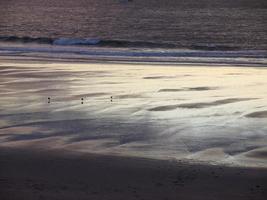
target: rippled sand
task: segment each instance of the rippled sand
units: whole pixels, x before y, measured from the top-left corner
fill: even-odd
[[[256,166],[267,167],[267,74],[267,68],[244,67],[161,65],[110,63],[34,62],[0,61],[0,146],[27,147],[46,149],[65,149],[83,152],[149,157],[165,159],[187,159],[246,166]]]

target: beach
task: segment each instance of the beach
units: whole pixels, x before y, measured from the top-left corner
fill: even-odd
[[[266,80],[267,72],[265,67],[245,67],[206,65],[195,64],[187,65],[180,64],[176,65],[127,62],[123,63],[101,62],[66,62],[49,60],[35,61],[23,60],[11,61],[3,59],[1,63],[1,102],[0,119],[1,128],[0,147],[29,147],[40,149],[63,149],[82,152],[155,158],[160,159],[189,159],[231,165],[254,167],[266,167],[266,117],[267,105]]]
[[[267,200],[267,16],[267,0],[261,0],[67,0],[0,0],[0,200],[165,200]]]
[[[101,200],[134,199],[157,200],[197,199],[218,200],[222,199],[245,200],[255,199],[260,200],[266,199],[267,179],[267,169],[231,167],[212,165],[207,165],[199,163],[190,163],[179,161],[163,161],[158,160],[126,157],[110,156],[101,156],[93,154],[76,154],[63,152],[49,151],[38,151],[15,149],[5,149],[1,148],[0,155],[0,182],[1,186],[0,191],[0,198],[5,200],[28,199],[94,199]]]
[[[243,66],[207,64],[198,64],[135,62],[83,61],[35,57],[37,58],[2,56],[0,64],[0,179],[0,199],[161,199],[265,199],[267,186],[267,162],[266,157],[267,125],[267,92],[267,69],[262,66]]]

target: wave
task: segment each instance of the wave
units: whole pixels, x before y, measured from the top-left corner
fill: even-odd
[[[66,46],[71,45],[92,46],[100,46],[121,47],[160,47],[173,48],[177,47],[174,44],[164,43],[147,42],[141,41],[136,41],[116,40],[103,40],[91,38],[52,38],[40,37],[36,38],[32,37],[27,37],[7,36],[0,36],[0,41],[3,42],[7,42],[28,43],[48,44],[53,45],[62,45]]]
[[[182,48],[195,50],[212,51],[228,51],[241,50],[237,47],[233,46],[222,45],[208,44],[195,44],[188,46],[179,45],[171,43],[164,42],[158,43],[160,42],[138,41],[116,40],[104,40],[92,38],[58,38],[36,37],[38,38],[30,37],[7,36],[0,36],[0,42],[24,43],[31,43],[44,44],[64,46],[85,46],[114,47],[118,47],[151,48]]]
[[[0,36],[0,41],[3,42],[11,42],[28,43],[32,43],[49,44],[53,44],[54,40],[53,38],[40,37],[36,38],[30,37],[25,37],[9,36]]]
[[[187,63],[220,64],[231,64],[246,66],[267,66],[267,50],[239,50],[233,47],[220,45],[220,46],[205,44],[197,44],[191,47],[187,48],[176,47],[172,44],[160,43],[156,43],[137,41],[102,40],[97,39],[93,39],[47,38],[15,37],[17,36],[5,37],[0,37],[0,56],[20,56],[29,57],[33,56],[41,58],[69,59],[88,60],[130,61],[145,62]],[[22,42],[25,45],[21,45]]]

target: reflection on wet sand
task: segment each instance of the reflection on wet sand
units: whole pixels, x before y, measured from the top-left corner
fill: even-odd
[[[196,108],[204,108],[208,107],[215,106],[232,103],[243,101],[246,101],[256,99],[254,98],[228,98],[230,99],[225,99],[219,100],[212,102],[203,102],[197,103],[179,104],[177,105],[161,106],[149,109],[151,111],[164,111],[173,110],[179,108],[185,108],[189,109]]]
[[[193,88],[189,88],[173,89],[160,89],[159,92],[172,92],[187,91],[199,91],[214,90],[219,88],[213,87],[191,87]]]
[[[256,118],[267,118],[267,111],[257,111],[259,112],[254,112],[246,115],[247,117]]]
[[[55,148],[94,153],[128,155],[161,158],[169,158],[203,160],[211,162],[238,164],[248,166],[258,166],[267,167],[266,153],[267,133],[266,111],[267,107],[267,68],[261,68],[224,67],[172,66],[164,65],[160,66],[133,64],[90,63],[86,64],[74,63],[37,63],[26,62],[10,63],[1,61],[0,66],[0,146],[33,146],[37,148]]]

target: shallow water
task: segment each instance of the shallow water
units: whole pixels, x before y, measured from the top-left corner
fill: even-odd
[[[267,68],[245,67],[230,67],[178,66],[139,64],[91,63],[83,64],[79,63],[31,62],[1,61],[0,69],[0,146],[30,146],[36,148],[52,149],[57,148],[77,151],[110,154],[129,155],[162,158],[190,159],[247,166],[260,166],[267,167],[267,160],[266,156],[267,148]]]

